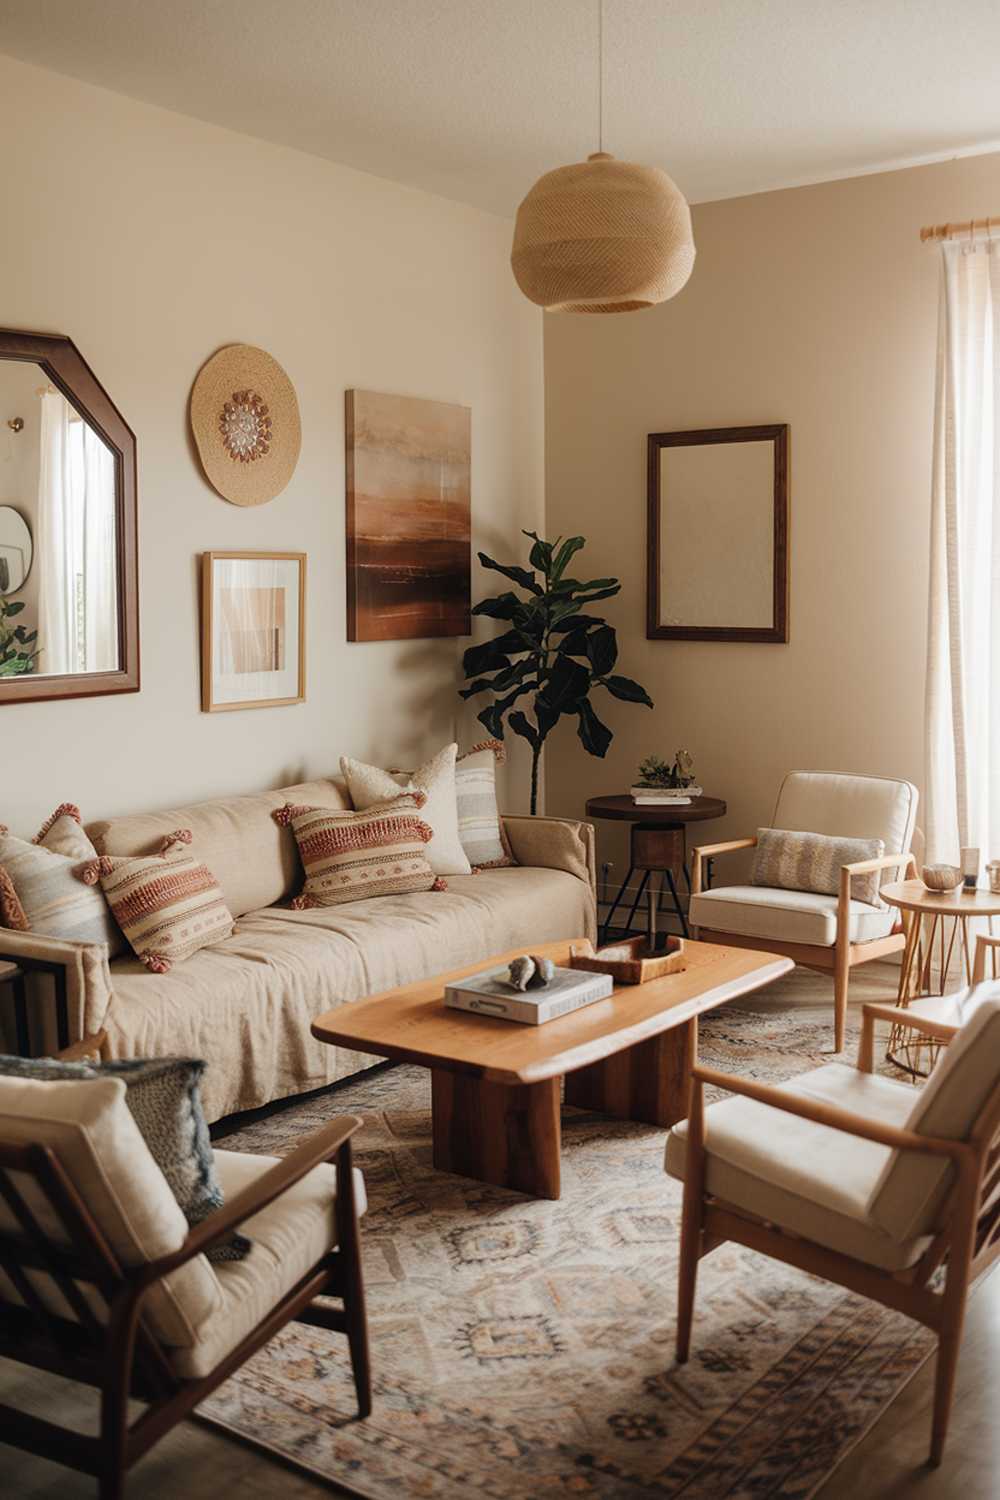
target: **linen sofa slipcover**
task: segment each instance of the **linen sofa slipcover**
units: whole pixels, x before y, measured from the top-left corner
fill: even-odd
[[[145,854],[176,828],[191,828],[192,848],[214,874],[237,921],[232,936],[161,975],[151,974],[130,954],[108,962],[104,948],[0,930],[0,954],[40,958],[66,965],[71,1039],[105,1030],[108,1056],[116,1058],[178,1054],[204,1058],[203,1100],[209,1120],[331,1083],[381,1060],[323,1044],[310,1036],[313,1017],[343,1003],[523,946],[576,936],[596,937],[594,835],[589,825],[555,818],[509,817],[503,821],[518,866],[448,879],[448,891],[379,898],[298,912],[287,908],[303,879],[291,830],[276,825],[271,813],[288,802],[335,808],[349,807],[345,786],[339,776],[260,793],[90,824],[87,831],[102,854]],[[38,1046],[54,1050],[50,1005],[38,1003],[32,1014],[49,1029],[35,1037]],[[40,1000],[51,981],[32,975],[32,994]]]

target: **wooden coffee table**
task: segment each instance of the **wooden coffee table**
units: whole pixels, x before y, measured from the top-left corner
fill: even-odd
[[[433,1156],[435,1167],[544,1198],[560,1197],[560,1080],[565,1076],[565,1103],[623,1118],[667,1127],[687,1115],[691,1065],[696,1055],[698,1014],[767,984],[793,968],[792,960],[779,955],[688,941],[686,970],[642,985],[619,987],[609,998],[537,1027],[445,1008],[442,994],[447,983],[509,960],[522,950],[514,950],[431,979],[387,991],[323,1014],[312,1025],[312,1034],[323,1042],[430,1068],[432,1076]],[[566,964],[572,947],[587,948],[585,938],[540,945],[534,951]]]

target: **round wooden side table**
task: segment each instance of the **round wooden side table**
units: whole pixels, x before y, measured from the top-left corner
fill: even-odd
[[[660,873],[659,897],[650,911],[651,923],[656,911],[663,910],[664,885],[668,886],[673,908],[685,937],[689,935],[687,920],[679,900],[677,882],[683,875],[690,893],[691,881],[686,859],[686,827],[687,823],[723,817],[728,809],[725,801],[716,797],[696,796],[687,804],[637,805],[629,794],[592,797],[586,804],[586,815],[591,818],[630,822],[630,866],[603,925],[604,940],[610,930],[612,920],[636,871],[642,871],[642,879],[631,907],[626,930],[630,928],[651,876]]]
[[[970,938],[970,921],[987,919],[992,930],[992,917],[1000,915],[1000,895],[979,887],[970,892],[961,887],[951,893],[928,890],[920,879],[884,884],[880,892],[883,899],[903,912],[906,934],[896,1003],[903,1008],[920,996],[944,994],[954,959],[958,960],[959,974],[967,985],[972,981],[973,944]],[[893,1026],[886,1058],[915,1077],[927,1077],[940,1049],[939,1041]]]

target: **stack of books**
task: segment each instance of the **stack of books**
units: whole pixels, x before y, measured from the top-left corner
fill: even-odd
[[[545,987],[522,992],[514,989],[509,981],[507,966],[489,969],[446,987],[444,994],[445,1006],[531,1025],[539,1025],[610,996],[613,992],[614,982],[610,974],[594,974],[561,967],[555,968],[553,977]]]
[[[675,788],[637,785],[630,788],[630,794],[635,805],[682,805],[691,803],[694,798],[703,795],[702,788],[696,785]]]

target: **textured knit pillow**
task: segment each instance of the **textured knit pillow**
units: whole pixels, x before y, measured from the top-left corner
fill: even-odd
[[[106,943],[112,956],[123,949],[123,942],[101,890],[89,889],[74,876],[78,866],[96,857],[94,846],[82,827],[79,810],[68,802],[57,808],[31,843],[16,838],[0,824],[0,926],[83,943]]]
[[[839,838],[811,833],[761,827],[758,831],[752,878],[753,885],[831,895],[839,894],[840,869],[844,865],[880,857],[885,853],[884,840]],[[886,905],[879,896],[879,888],[884,872],[876,871],[852,878],[851,898],[882,908]]]
[[[517,864],[508,843],[498,809],[496,793],[496,765],[504,759],[504,750],[501,741],[493,740],[478,745],[456,760],[456,794],[459,835],[462,846],[472,866],[477,869],[499,868]]]
[[[104,1063],[0,1056],[0,1074],[42,1082],[109,1077],[120,1078],[126,1085],[126,1103],[154,1159],[191,1227],[223,1205],[223,1192],[217,1180],[209,1133],[201,1102],[200,1080],[207,1064],[200,1060],[179,1058],[121,1060]],[[241,1260],[251,1248],[251,1240],[236,1233],[207,1254],[212,1261]]]
[[[471,874],[471,865],[459,838],[455,775],[457,744],[452,743],[414,772],[392,772],[346,757],[341,758],[340,765],[355,809],[364,810],[398,797],[401,786],[406,791],[421,790],[427,795],[421,813],[422,819],[432,828],[433,836],[426,849],[426,859],[435,873],[442,876]]]
[[[203,863],[180,847],[191,842],[190,830],[179,830],[164,839],[159,854],[147,856],[101,856],[80,867],[78,873],[87,884],[101,883],[112,912],[137,957],[153,972],[163,973],[205,947],[221,942],[233,932],[234,921],[216,879]]]
[[[426,799],[423,792],[407,793],[362,812],[342,812],[287,804],[273,813],[276,822],[293,830],[306,876],[304,888],[291,904],[294,909],[333,905],[368,897],[447,889],[444,881],[435,875],[426,858],[426,847],[432,836],[431,828],[418,814]]]

